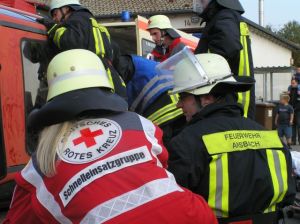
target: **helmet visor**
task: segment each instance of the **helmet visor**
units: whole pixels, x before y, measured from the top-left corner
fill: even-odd
[[[173,90],[170,92],[173,94],[190,90],[209,84],[209,79],[204,70],[201,64],[195,56],[187,46],[185,48],[167,60],[161,63],[156,66],[156,71],[159,77],[173,77]]]

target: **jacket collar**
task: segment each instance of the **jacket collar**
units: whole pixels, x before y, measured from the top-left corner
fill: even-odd
[[[198,122],[199,120],[203,120],[208,118],[224,116],[222,117],[242,117],[244,113],[242,107],[235,103],[229,103],[225,102],[223,103],[214,103],[207,106],[203,108],[200,112],[195,115],[194,115],[193,119],[189,122],[189,125]]]

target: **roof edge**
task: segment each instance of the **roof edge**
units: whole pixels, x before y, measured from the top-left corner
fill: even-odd
[[[243,16],[244,21],[251,26],[260,31],[266,34],[267,35],[271,36],[277,40],[277,41],[281,42],[286,45],[286,46],[292,50],[300,51],[300,45],[297,44],[284,38],[283,38],[271,31],[270,31],[264,27],[244,17]]]
[[[160,14],[171,15],[175,13],[183,14],[186,13],[196,13],[192,11],[194,10],[184,9],[186,10],[179,9],[178,10],[166,11],[167,10],[161,11],[151,11],[143,13],[133,12],[135,13],[130,13],[131,16],[139,16],[137,15],[144,16],[150,16],[154,14]],[[95,18],[98,19],[115,18],[119,18],[121,17],[121,13],[117,14],[101,15],[95,15]]]

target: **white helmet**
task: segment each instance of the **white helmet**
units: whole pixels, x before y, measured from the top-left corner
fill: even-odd
[[[169,59],[157,66],[157,71],[159,75],[168,75],[172,74],[174,79],[174,87],[170,94],[173,94],[185,92],[195,95],[204,95],[210,93],[222,84],[222,88],[218,88],[219,93],[226,92],[243,92],[249,90],[252,86],[254,82],[239,82],[234,78],[228,63],[225,58],[219,55],[210,53],[194,55],[187,47],[180,52],[169,58]]]
[[[50,12],[51,14],[53,10],[66,6],[71,5],[76,5],[81,6],[80,2],[78,1],[80,0],[51,0],[49,7],[50,8]]]
[[[171,24],[170,20],[167,16],[163,15],[156,15],[151,17],[150,17],[148,22],[148,26],[147,30],[155,28],[160,29],[173,29],[173,28]]]

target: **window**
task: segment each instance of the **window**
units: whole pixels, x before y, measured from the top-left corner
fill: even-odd
[[[24,92],[25,118],[25,122],[27,119],[27,117],[32,110],[36,108],[40,108],[46,102],[47,92],[48,91],[46,79],[46,70],[51,57],[50,56],[50,52],[45,41],[31,40],[26,39],[21,42],[21,48],[23,68],[24,86]],[[36,148],[38,134],[30,132],[27,129],[26,134],[26,145],[27,151],[30,155]]]
[[[149,54],[150,54],[155,47],[156,46],[154,42],[146,39],[142,39],[142,55],[143,57],[147,57],[148,55]]]

